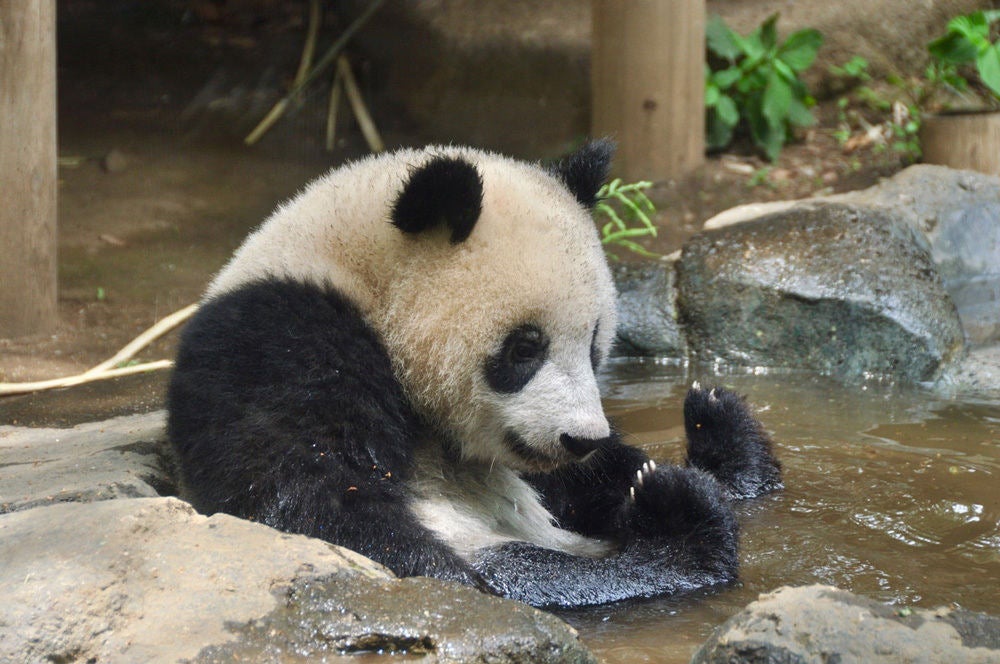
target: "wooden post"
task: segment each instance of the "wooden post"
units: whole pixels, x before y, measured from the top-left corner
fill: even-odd
[[[56,119],[55,0],[0,0],[0,337],[14,337],[50,331],[57,323],[56,210],[57,162]]]
[[[628,180],[664,180],[685,174],[704,162],[704,85],[705,11],[704,0],[592,0],[592,132],[595,137],[611,136],[619,145],[615,163],[616,174]]]

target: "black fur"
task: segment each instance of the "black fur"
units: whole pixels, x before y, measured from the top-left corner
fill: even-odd
[[[484,550],[469,564],[418,522],[412,510],[407,482],[413,468],[413,453],[422,435],[433,435],[410,406],[379,338],[352,304],[333,290],[268,279],[206,302],[184,330],[168,396],[168,433],[178,453],[186,493],[202,513],[224,512],[343,545],[384,564],[399,575],[425,575],[455,580],[539,606],[580,606],[675,592],[727,582],[736,578],[738,527],[729,499],[755,495],[781,486],[779,470],[768,439],[741,399],[723,390],[692,390],[685,410],[696,433],[689,446],[689,466],[649,469],[645,453],[622,443],[616,432],[585,460],[550,473],[527,476],[562,527],[617,543],[619,551],[603,559],[581,558],[520,541]],[[461,463],[456,454],[443,462]]]
[[[544,364],[548,354],[549,340],[541,329],[535,325],[528,324],[517,327],[507,334],[499,350],[487,360],[484,370],[484,375],[490,388],[500,393],[510,394],[518,392],[525,386]]]
[[[771,439],[753,415],[742,397],[724,388],[702,389],[693,388],[687,394],[684,405],[684,415],[689,465],[708,471],[718,479],[736,499],[751,498],[783,488],[779,463],[773,456]],[[720,444],[720,441],[740,441],[737,445]]]
[[[433,158],[411,174],[395,203],[392,212],[392,222],[402,231],[415,234],[443,223],[451,230],[450,240],[452,244],[462,243],[470,235],[481,213],[482,206],[483,186],[481,176],[475,166],[460,158],[439,156]]]
[[[634,503],[618,494],[618,499],[608,503],[616,529],[601,528],[605,535],[616,538],[621,544],[620,552],[598,559],[571,555],[521,542],[509,543],[484,550],[474,565],[489,586],[501,595],[541,607],[578,607],[681,592],[733,581],[737,573],[738,524],[723,490],[711,476],[695,469],[676,467],[659,468],[647,478]]]
[[[386,350],[353,305],[334,292],[288,282],[262,281],[205,303],[185,328],[168,394],[168,434],[179,455],[183,483],[195,508],[205,513],[224,512],[266,524],[281,530],[314,536],[349,547],[380,562],[399,575],[429,575],[479,585],[477,575],[459,557],[416,521],[409,509],[406,482],[412,468],[412,455],[420,425],[392,372]]]
[[[596,205],[598,191],[607,178],[615,149],[614,143],[607,138],[588,142],[578,150],[554,165],[551,170],[561,180],[580,203],[589,209]]]

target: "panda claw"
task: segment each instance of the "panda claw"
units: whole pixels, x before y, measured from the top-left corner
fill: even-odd
[[[643,483],[643,470],[641,469],[636,471],[636,486],[642,489]]]
[[[655,472],[656,468],[656,464],[654,460],[650,459],[648,463],[649,467],[649,472],[651,473]]]
[[[635,503],[636,499],[636,494],[634,485],[629,488],[630,500],[631,503]]]

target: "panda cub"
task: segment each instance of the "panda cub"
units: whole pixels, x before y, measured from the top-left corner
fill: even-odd
[[[780,471],[768,437],[741,398],[728,390],[692,388],[684,405],[688,460],[684,466],[658,466],[641,451],[625,444],[604,415],[595,374],[608,355],[616,327],[615,289],[590,212],[612,156],[612,144],[597,140],[549,169],[469,148],[433,147],[374,156],[332,171],[275,211],[244,243],[210,286],[200,308],[183,332],[168,395],[168,434],[176,450],[187,496],[202,513],[223,512],[342,545],[378,561],[400,576],[421,575],[451,579],[540,607],[575,607],[671,593],[732,581],[736,577],[738,528],[731,503],[781,488]]]

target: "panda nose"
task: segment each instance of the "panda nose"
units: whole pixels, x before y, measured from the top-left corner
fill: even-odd
[[[588,438],[572,436],[564,432],[560,437],[560,443],[573,455],[581,459],[599,448],[609,441],[610,437],[598,438]]]

